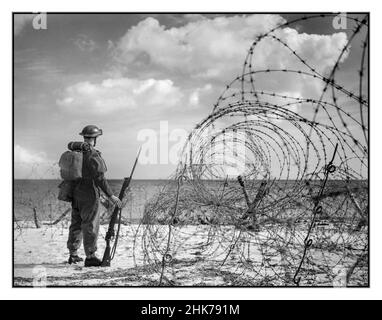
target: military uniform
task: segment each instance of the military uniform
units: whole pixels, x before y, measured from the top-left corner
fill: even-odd
[[[69,230],[69,235],[67,245],[71,255],[76,255],[83,239],[85,253],[87,257],[93,257],[97,249],[97,241],[99,230],[100,217],[99,216],[99,208],[100,188],[109,198],[114,194],[106,180],[104,175],[107,169],[99,151],[91,147],[91,150],[83,152],[82,177],[75,186],[73,194],[71,224]]]

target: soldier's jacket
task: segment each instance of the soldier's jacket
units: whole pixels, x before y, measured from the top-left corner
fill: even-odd
[[[80,193],[91,193],[96,192],[96,196],[99,196],[99,192],[98,188],[102,190],[109,198],[113,193],[104,175],[107,170],[106,164],[102,158],[101,154],[102,153],[92,147],[91,150],[83,152],[82,177],[77,188]]]
[[[83,152],[82,173],[82,177],[79,181],[73,192],[71,224],[69,230],[69,234],[67,246],[71,254],[76,254],[80,246],[83,238],[84,249],[87,257],[92,256],[97,250],[97,238],[98,240],[100,217],[98,207],[99,209],[100,188],[109,198],[113,193],[104,176],[107,169],[104,161],[101,156],[100,152],[92,148],[91,150]]]

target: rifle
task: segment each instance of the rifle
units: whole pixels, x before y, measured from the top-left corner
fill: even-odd
[[[107,267],[111,265],[111,261],[114,257],[118,241],[119,234],[121,222],[121,218],[122,214],[121,213],[122,209],[115,207],[113,212],[109,223],[108,230],[105,237],[106,245],[101,265],[101,267]],[[141,151],[140,147],[131,172],[130,177],[125,177],[119,194],[119,198],[122,202],[125,193],[129,186],[133,176],[139,157]],[[118,227],[117,232],[113,246],[112,249],[110,245],[111,239],[115,236],[114,227],[117,221],[118,217]]]

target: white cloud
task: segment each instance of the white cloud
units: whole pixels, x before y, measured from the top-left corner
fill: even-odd
[[[38,152],[32,151],[20,145],[16,144],[14,147],[14,174],[16,179],[30,179],[53,178],[58,178],[58,173],[59,171],[57,165],[52,161],[48,159],[45,152]]]
[[[194,107],[199,107],[201,103],[201,98],[211,93],[212,88],[211,84],[207,83],[204,87],[200,88],[197,88],[190,93],[189,96],[189,106]]]
[[[32,152],[23,147],[19,145],[15,145],[14,150],[14,162],[17,163],[23,163],[30,164],[43,163],[47,162],[47,158],[45,153],[43,152],[38,153]]]
[[[97,114],[107,114],[117,110],[151,108],[157,110],[164,110],[178,105],[184,107],[211,107],[224,89],[224,85],[229,83],[242,72],[242,66],[249,48],[256,36],[264,33],[286,21],[279,15],[251,15],[247,16],[219,17],[211,19],[201,16],[191,16],[186,19],[187,23],[179,27],[167,28],[159,23],[154,17],[147,18],[128,30],[120,40],[109,44],[116,62],[115,73],[111,72],[111,78],[95,83],[88,81],[80,82],[66,88],[56,103],[65,110]],[[289,27],[277,30],[274,34],[286,43],[319,72],[324,73],[333,65],[347,40],[346,33],[338,33],[331,35],[320,35],[300,33],[296,30]],[[279,74],[270,73],[256,75],[255,89],[278,93],[289,92],[299,92],[301,96],[314,98],[319,94],[322,87],[320,82],[294,73]],[[284,45],[268,37],[255,48],[252,63],[253,70],[269,68],[299,70],[308,70]],[[92,50],[93,45],[86,40],[85,50]]]
[[[57,99],[57,104],[65,110],[77,112],[88,112],[96,114],[106,114],[118,110],[128,109],[163,108],[170,108],[179,104],[183,96],[181,91],[172,81],[167,79],[163,80],[150,79],[142,80],[123,78],[116,78],[112,79],[106,79],[99,83],[81,82],[66,88],[61,99]]]
[[[118,43],[117,50],[118,61],[129,65],[138,63],[140,68],[143,64],[154,67],[167,69],[167,71],[177,71],[192,76],[220,77],[223,71],[234,62],[233,68],[237,68],[256,33],[264,32],[282,21],[281,17],[273,15],[260,15],[255,17],[236,16],[232,17],[218,17],[214,19],[199,19],[178,28],[165,29],[155,18],[147,18],[129,30]]]
[[[27,24],[31,22],[34,16],[34,14],[15,14],[14,17],[14,35],[17,36],[19,35]]]
[[[199,17],[183,26],[167,29],[154,18],[147,18],[128,30],[116,45],[115,56],[120,64],[126,66],[130,73],[134,68],[142,74],[146,72],[152,74],[156,71],[169,77],[182,75],[190,79],[213,79],[225,82],[230,80],[241,72],[241,68],[249,48],[257,36],[266,32],[286,21],[279,15],[252,15],[250,16],[218,17],[213,19]],[[308,59],[316,67],[320,70],[325,70],[334,63],[335,59],[346,42],[346,34],[321,35],[301,34],[297,30],[289,28],[279,29],[275,34],[285,41],[304,58]],[[301,67],[301,63],[283,46],[271,39],[266,39],[256,48],[254,56],[253,66],[257,68],[276,67]]]
[[[285,28],[277,32],[277,35],[284,41],[313,67],[322,72],[326,72],[328,68],[333,67],[342,50],[347,42],[347,38],[346,33],[342,32],[329,35],[323,35],[300,33],[296,30],[291,28]],[[297,61],[295,57],[291,56],[287,50],[283,51],[294,59],[295,63],[290,59],[288,59],[289,65],[296,66],[301,66],[301,63]],[[347,53],[342,58],[341,62],[347,57]]]

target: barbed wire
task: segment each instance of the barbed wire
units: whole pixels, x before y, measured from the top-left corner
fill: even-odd
[[[367,285],[368,273],[367,253],[368,249],[368,99],[365,95],[365,71],[368,33],[361,30],[368,29],[367,15],[362,20],[348,17],[354,24],[354,29],[329,70],[319,70],[282,38],[280,30],[298,22],[335,16],[326,14],[303,17],[283,24],[256,38],[249,50],[240,75],[227,85],[208,116],[197,124],[188,137],[174,180],[182,183],[171,183],[147,204],[141,226],[141,247],[135,249],[144,251],[146,265],[160,276],[160,285],[167,279],[166,285],[180,285],[185,268],[192,264],[197,276],[205,280],[211,273],[226,280],[223,285],[272,286],[277,285],[333,285],[339,267],[347,271],[346,285]],[[256,69],[256,48],[266,41],[293,56],[301,68],[291,67]],[[360,70],[352,80],[359,82],[358,93],[340,83],[340,64],[350,52],[350,47],[361,32],[365,33],[361,51]],[[283,75],[289,81],[306,83],[310,81],[320,90],[316,96],[296,96],[267,89],[266,83],[281,82]],[[329,158],[335,151],[336,157],[333,164]],[[358,113],[351,110],[357,103],[359,107]],[[337,170],[328,172],[334,165]]]

